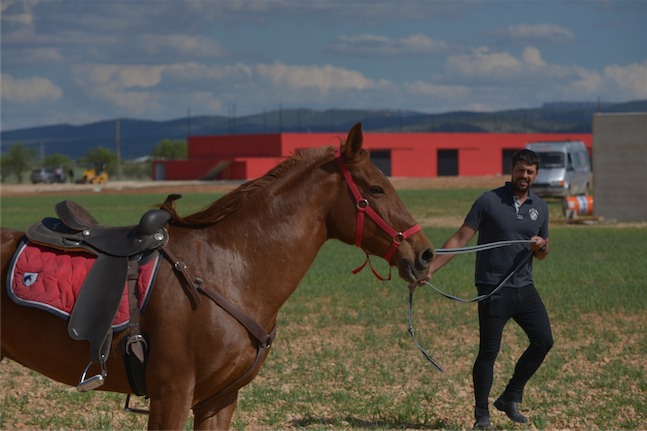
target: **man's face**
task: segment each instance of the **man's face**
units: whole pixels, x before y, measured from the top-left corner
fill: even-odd
[[[522,161],[518,161],[512,168],[511,178],[511,182],[513,190],[524,193],[527,192],[535,180],[538,172],[538,166],[533,164],[529,165]]]

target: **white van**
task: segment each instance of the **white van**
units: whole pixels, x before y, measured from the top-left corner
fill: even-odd
[[[538,174],[532,189],[538,195],[544,197],[563,197],[579,195],[587,195],[589,191],[591,175],[591,164],[585,144],[581,141],[560,141],[558,142],[536,142],[526,144],[526,148],[537,153],[540,158],[540,165]]]

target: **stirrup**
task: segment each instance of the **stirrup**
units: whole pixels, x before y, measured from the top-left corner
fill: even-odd
[[[87,373],[93,362],[89,363],[84,370],[79,383],[77,386],[77,390],[80,392],[87,392],[96,389],[104,384],[107,373],[105,365],[105,360],[102,359],[100,363],[101,368],[101,372],[98,374],[89,378],[86,378]]]

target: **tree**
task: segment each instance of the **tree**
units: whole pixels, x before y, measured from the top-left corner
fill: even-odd
[[[3,184],[11,173],[12,172],[11,167],[11,160],[5,155],[0,154],[0,180]]]
[[[153,150],[151,154],[152,157],[157,159],[184,160],[188,158],[188,146],[186,140],[175,140],[165,139],[158,144]]]
[[[104,147],[99,146],[88,151],[83,157],[79,159],[79,163],[87,168],[93,168],[99,171],[103,169],[109,172],[114,172],[117,160],[116,153]]]
[[[18,183],[23,183],[23,176],[24,172],[30,170],[36,155],[36,150],[28,148],[22,143],[11,145],[9,148],[6,155],[2,155],[2,180],[4,181],[8,175],[13,174],[15,175]]]
[[[56,153],[46,156],[45,157],[43,163],[44,167],[51,169],[61,168],[66,172],[74,166],[74,162],[68,156],[61,154]]]

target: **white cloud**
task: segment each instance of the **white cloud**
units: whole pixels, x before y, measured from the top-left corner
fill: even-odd
[[[161,76],[164,66],[151,66],[131,65],[127,66],[115,65],[80,65],[72,68],[77,83],[91,98],[110,103],[126,112],[139,114],[162,109],[158,94],[151,89],[161,82]]]
[[[298,106],[343,106],[364,107],[374,105],[374,98],[397,90],[388,80],[373,80],[356,71],[329,65],[290,65],[279,62],[248,65],[239,63],[223,66],[207,66],[194,62],[153,66],[141,65],[107,65],[89,64],[73,67],[75,81],[98,107],[118,109],[121,115],[143,115],[147,118],[161,115],[165,112],[178,112],[178,107],[191,106],[193,113],[220,114],[225,107],[237,105],[240,113],[257,113],[266,106],[276,107],[278,103],[294,104]]]
[[[220,66],[207,66],[193,61],[188,63],[179,63],[167,65],[164,70],[163,76],[165,80],[171,80],[175,83],[198,83],[201,81],[230,83],[245,82],[249,81],[254,76],[253,67],[244,64],[238,63]]]
[[[511,54],[506,52],[493,52],[487,47],[480,47],[472,50],[470,54],[450,56],[447,61],[445,73],[447,77],[494,79],[507,79],[514,75],[518,75],[523,69],[523,61]]]
[[[641,99],[647,98],[647,62],[621,66],[615,65],[605,67],[602,71],[573,65],[550,64],[544,60],[538,48],[528,46],[518,55],[502,51],[494,51],[486,47],[478,47],[468,54],[452,56],[447,60],[443,73],[430,79],[428,87],[419,82],[408,87],[423,94],[435,94],[440,97],[443,88],[458,88],[465,85],[469,90],[469,100],[472,105],[478,104],[486,105],[488,96],[492,101],[492,109],[529,106],[537,106],[547,101],[562,100],[594,100],[599,97],[608,101],[618,101]]]
[[[8,74],[2,74],[1,81],[1,98],[3,102],[26,104],[38,103],[55,101],[61,98],[63,93],[60,88],[55,85],[48,79],[41,77],[33,77],[21,79],[17,79]]]
[[[350,36],[341,36],[328,44],[327,51],[340,54],[353,55],[375,56],[388,55],[414,55],[437,54],[444,52],[447,48],[447,44],[443,41],[435,40],[423,34],[415,34],[411,36],[397,39],[390,38],[385,36],[370,34],[362,34]]]
[[[359,72],[330,65],[318,66],[293,66],[284,64],[280,62],[269,64],[260,64],[254,67],[259,79],[270,82],[274,87],[286,88],[295,90],[308,89],[316,89],[322,93],[326,93],[335,90],[364,90],[387,85],[389,81],[383,80],[375,81],[367,78]]]
[[[546,65],[546,64],[542,57],[540,51],[536,48],[532,47],[528,47],[524,49],[522,57],[523,59],[523,63],[530,66],[537,67],[542,67]]]
[[[74,66],[72,69],[76,76],[79,83],[84,84],[96,85],[109,90],[121,90],[136,87],[145,88],[154,86],[160,83],[162,71],[167,67],[165,66],[133,65],[96,65],[82,65]]]
[[[188,57],[211,58],[218,58],[226,55],[227,51],[219,42],[213,39],[199,36],[193,36],[177,34],[173,35],[171,34],[165,35],[149,34],[141,37],[141,46],[147,52],[154,55],[162,53],[167,56],[173,53]]]
[[[583,98],[599,95],[603,88],[603,79],[600,73],[596,71],[588,70],[581,68],[576,68],[574,72],[576,74],[569,80],[557,85],[561,87],[564,94],[576,94]]]
[[[507,42],[523,45],[532,44],[534,45],[547,43],[550,44],[560,44],[572,42],[575,38],[572,32],[568,29],[552,24],[545,23],[539,24],[532,24],[523,23],[502,28],[496,31],[495,34]]]
[[[460,85],[441,85],[429,83],[421,81],[418,81],[413,83],[405,83],[404,87],[407,92],[413,96],[419,97],[420,96],[427,96],[444,99],[453,99],[457,98],[464,99],[469,96],[470,92],[469,87]]]
[[[55,63],[60,63],[65,61],[58,48],[26,48],[14,49],[6,49],[3,53],[3,62],[9,63],[13,65],[51,65]]]
[[[580,78],[583,69],[576,66],[567,66],[546,63],[539,49],[532,47],[525,47],[519,56],[503,51],[493,51],[486,47],[474,48],[470,54],[458,55],[449,57],[445,65],[444,80],[453,83],[461,83],[473,85],[494,84],[503,85],[503,88],[521,86],[529,87],[546,86],[553,86]]]
[[[32,11],[32,7],[38,4],[38,0],[7,0],[0,3],[0,10],[2,13],[2,25],[13,24],[22,26],[34,24],[34,16]]]
[[[647,60],[642,63],[625,66],[614,65],[605,67],[603,73],[604,80],[610,84],[618,88],[626,98],[635,99],[647,98]]]

